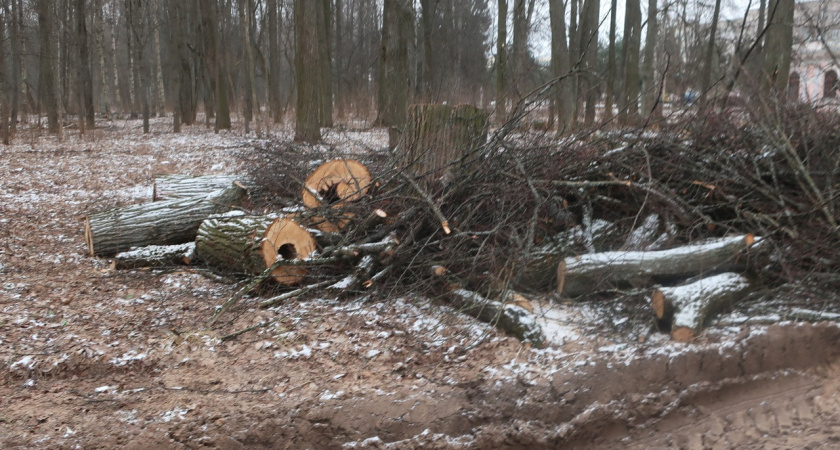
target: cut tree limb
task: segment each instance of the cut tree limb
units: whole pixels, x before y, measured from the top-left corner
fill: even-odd
[[[163,246],[150,246],[142,247],[119,253],[115,256],[112,264],[112,268],[120,270],[125,269],[131,269],[149,267],[163,267],[177,265],[188,265],[193,264],[198,260],[194,241],[189,243]]]
[[[307,272],[306,267],[293,263],[307,259],[316,249],[315,241],[309,233],[299,225],[283,217],[266,216],[214,217],[204,221],[199,229],[196,239],[196,249],[199,257],[209,265],[223,271],[246,274],[260,274],[279,260],[290,264],[280,264],[271,271],[271,277],[280,284],[289,285],[299,283]]]
[[[711,320],[716,315],[741,298],[751,289],[750,281],[742,275],[734,273],[722,273],[684,285],[675,287],[662,287],[654,290],[651,296],[651,304],[657,319],[670,325],[672,339],[682,342],[692,341]]]
[[[94,256],[108,256],[137,247],[152,245],[163,245],[180,244],[194,240],[200,224],[211,215],[225,212],[247,201],[246,189],[236,185],[232,185],[227,188],[215,191],[207,195],[127,206],[89,215],[85,221],[85,237],[90,254]]]
[[[196,176],[180,174],[163,174],[161,175],[155,175],[153,187],[153,201],[168,200],[179,198],[185,198],[203,195],[216,190],[225,188],[235,183],[239,183],[243,187],[250,190],[255,186],[250,177],[239,175],[216,175]]]
[[[545,344],[546,338],[534,315],[524,308],[513,303],[506,304],[488,299],[475,292],[459,288],[452,291],[450,297],[453,304],[463,312],[486,322],[490,323],[523,341],[530,343],[533,347],[540,348]]]
[[[670,279],[700,275],[708,272],[739,271],[746,267],[746,251],[756,244],[760,243],[760,238],[756,238],[751,235],[722,238],[708,243],[685,246],[663,251],[639,252],[609,252],[589,254],[564,259],[558,266],[558,293],[571,298],[598,291],[617,287],[642,286],[655,281],[666,281]]]

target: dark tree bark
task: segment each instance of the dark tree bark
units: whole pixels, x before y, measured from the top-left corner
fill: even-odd
[[[400,129],[405,125],[409,91],[408,56],[408,32],[412,16],[409,3],[405,0],[385,0],[384,5],[379,74],[380,73],[377,109],[378,115],[376,121],[379,125],[389,127],[389,144],[392,148],[397,145],[398,134],[394,129]]]
[[[245,52],[245,65],[244,70],[245,80],[243,93],[244,99],[244,109],[243,113],[246,133],[250,132],[250,123],[253,119],[254,109],[254,65],[253,52],[251,46],[251,9],[250,0],[239,0],[240,25],[243,45]]]
[[[604,108],[604,114],[603,121],[606,122],[612,119],[613,115],[613,106],[616,102],[616,89],[617,72],[616,49],[616,42],[617,0],[611,0],[610,23],[608,49],[608,54]]]
[[[433,67],[432,48],[432,32],[434,8],[438,5],[431,0],[420,0],[422,12],[422,42],[423,46],[422,79],[420,83],[421,101],[426,102],[433,102],[432,89],[432,73],[434,73]]]
[[[704,95],[708,95],[711,87],[711,80],[714,69],[714,61],[717,29],[720,12],[721,0],[715,0],[715,5],[713,15],[713,19],[710,25],[710,34],[704,60],[704,66],[702,76],[702,84],[701,84]]]
[[[221,129],[231,129],[230,110],[228,99],[227,86],[217,41],[217,34],[218,18],[216,0],[200,0],[201,27],[204,49],[204,64],[209,82],[209,91],[215,101],[215,108],[216,116],[214,128],[217,132]]]
[[[133,51],[132,55],[135,98],[140,101],[140,106],[143,122],[143,129],[144,133],[149,133],[150,127],[149,85],[148,66],[145,57],[146,18],[144,14],[142,0],[129,0],[129,32]]]
[[[620,117],[622,124],[638,119],[639,81],[639,73],[641,18],[640,4],[639,0],[627,0],[626,5],[624,32],[624,89]]]
[[[661,110],[659,107],[659,90],[656,85],[655,74],[656,61],[655,60],[658,32],[657,7],[657,0],[648,0],[648,29],[646,39],[642,76],[644,93],[642,97],[642,109],[643,113],[652,117],[659,117]]]
[[[86,24],[86,0],[76,0],[75,4],[76,8],[76,18],[77,40],[79,51],[78,71],[80,99],[80,115],[84,116],[86,128],[94,129],[95,124],[95,115],[93,97],[93,88],[90,59],[90,53],[88,43],[88,36]]]
[[[512,76],[512,90],[514,94],[514,102],[524,95],[524,89],[527,73],[526,65],[528,54],[528,23],[526,17],[526,0],[514,0],[513,15],[513,34],[511,66]]]
[[[268,42],[268,48],[269,68],[267,76],[267,83],[269,107],[272,117],[274,123],[280,123],[282,116],[282,107],[280,97],[280,85],[281,57],[278,28],[277,0],[267,0],[266,6],[267,10]]]
[[[580,58],[584,74],[580,79],[580,91],[586,100],[584,116],[584,122],[586,126],[593,126],[596,113],[596,104],[598,100],[598,86],[599,75],[596,74],[597,68],[598,38],[599,12],[600,0],[585,0],[581,14],[580,25]]]
[[[507,94],[507,48],[506,44],[507,38],[507,25],[508,5],[507,0],[498,0],[497,50],[496,61],[496,108],[497,118],[501,120],[505,119],[507,114],[506,110]]]
[[[5,65],[0,64],[0,138],[5,146],[11,143],[10,137],[9,116],[10,109],[9,106],[9,82],[8,75],[5,69]],[[0,38],[5,34],[5,23],[10,14],[5,14],[0,20]],[[0,44],[0,63],[5,60],[5,52],[3,46]],[[4,0],[3,8],[4,12],[8,10],[8,3]]]
[[[332,73],[332,54],[331,49],[332,35],[331,30],[332,10],[330,0],[321,0],[318,10],[318,51],[320,68],[319,75],[319,90],[320,104],[319,117],[321,126],[328,127],[333,127],[333,110]]]
[[[47,116],[49,133],[56,134],[60,132],[58,104],[56,93],[55,60],[52,35],[53,23],[51,7],[52,2],[48,0],[37,0],[37,9],[39,28],[40,49],[39,56],[39,94],[40,104]]]
[[[314,143],[321,140],[319,115],[321,107],[320,84],[320,72],[323,66],[320,59],[318,40],[319,15],[317,10],[321,8],[321,2],[309,0],[295,0],[294,10],[295,20],[295,57],[297,96],[295,141],[300,141]]]

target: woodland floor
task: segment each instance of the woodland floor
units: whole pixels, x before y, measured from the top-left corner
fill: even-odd
[[[827,322],[816,324],[736,325],[738,316],[707,331],[696,344],[673,344],[642,320],[608,319],[593,306],[541,303],[552,345],[542,350],[526,348],[487,325],[420,298],[394,298],[383,292],[352,300],[314,297],[259,311],[252,297],[226,315],[227,322],[209,329],[206,319],[235,289],[187,269],[167,272],[110,270],[108,260],[86,256],[82,218],[85,213],[152,199],[152,175],[166,173],[215,174],[245,172],[242,161],[264,139],[234,131],[217,134],[199,124],[173,135],[167,122],[155,122],[151,133],[143,136],[140,121],[102,121],[97,129],[80,138],[75,130],[66,131],[63,140],[21,132],[13,146],[0,147],[0,447],[5,448],[418,448],[821,448],[837,448],[840,436],[840,325]],[[381,147],[387,137],[381,130],[328,132],[327,145],[347,152]],[[277,324],[223,343],[218,337],[274,317]],[[274,131],[270,139],[289,140],[289,131]]]

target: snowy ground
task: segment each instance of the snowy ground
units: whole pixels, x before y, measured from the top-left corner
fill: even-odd
[[[218,174],[243,172],[242,158],[264,139],[289,140],[289,130],[261,130],[261,137],[234,131],[215,134],[199,124],[178,135],[170,133],[168,122],[153,122],[152,134],[144,135],[139,121],[113,121],[82,137],[69,129],[62,140],[23,132],[12,146],[0,148],[0,446],[6,448],[172,447],[387,448],[553,448],[557,446],[626,445],[691,447],[704,424],[720,431],[699,445],[748,446],[778,442],[784,446],[826,442],[840,435],[840,387],[836,383],[839,328],[834,324],[743,325],[735,314],[695,345],[672,344],[663,336],[617,315],[609,319],[593,305],[558,304],[535,298],[536,310],[553,345],[541,350],[527,348],[484,324],[419,298],[361,298],[352,300],[312,297],[265,311],[255,308],[257,298],[249,298],[212,328],[206,322],[214,309],[232,294],[233,287],[211,281],[189,269],[167,272],[110,270],[108,260],[86,256],[81,219],[86,213],[151,200],[151,177],[163,173]],[[361,152],[382,147],[387,137],[382,131],[328,131],[325,146],[335,151]],[[276,323],[223,344],[218,337],[269,319]],[[714,396],[736,386],[738,394]],[[794,411],[788,419],[777,418],[781,411]]]

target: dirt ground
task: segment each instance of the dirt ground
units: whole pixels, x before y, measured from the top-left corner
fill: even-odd
[[[257,298],[248,298],[215,327],[206,325],[212,311],[232,294],[234,287],[210,280],[191,269],[164,272],[110,270],[108,260],[87,256],[82,231],[84,214],[123,204],[151,201],[153,175],[164,173],[217,174],[242,172],[241,159],[265,138],[234,132],[214,134],[202,126],[189,127],[180,135],[170,133],[167,123],[154,123],[152,134],[143,135],[138,121],[113,121],[81,138],[72,130],[61,139],[23,134],[13,146],[0,148],[0,445],[4,448],[431,448],[836,448],[840,443],[840,328],[835,322],[713,327],[694,345],[675,344],[650,331],[631,340],[604,332],[582,308],[544,303],[545,314],[559,320],[549,334],[554,343],[544,350],[529,349],[484,324],[421,298],[394,298],[383,292],[351,300],[313,296],[268,310],[256,309]],[[361,151],[384,144],[384,132],[331,132],[326,139],[331,146]],[[218,337],[269,319],[276,323],[223,344]],[[277,130],[270,139],[289,139],[290,133]]]

